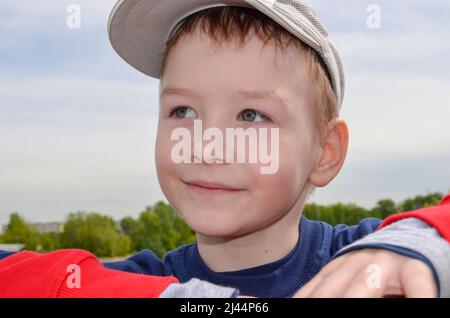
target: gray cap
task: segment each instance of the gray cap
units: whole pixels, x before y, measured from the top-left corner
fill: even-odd
[[[241,6],[257,9],[268,16],[313,49],[323,61],[328,71],[337,100],[338,112],[341,109],[345,85],[343,68],[341,59],[325,28],[320,22],[312,8],[300,0],[160,0],[119,0],[111,12],[108,25],[108,31],[111,44],[116,51],[125,61],[138,70],[154,78],[159,79],[164,56],[165,43],[182,20],[193,13],[209,8],[224,6]]]

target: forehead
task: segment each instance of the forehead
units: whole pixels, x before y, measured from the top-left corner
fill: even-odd
[[[292,101],[299,99],[307,99],[310,94],[310,81],[304,55],[294,46],[283,49],[270,42],[265,45],[257,36],[251,36],[244,45],[235,40],[228,42],[216,43],[197,28],[193,33],[182,37],[170,51],[167,57],[165,71],[161,80],[161,91],[166,87],[183,87],[206,94],[214,94],[235,91],[273,91]]]

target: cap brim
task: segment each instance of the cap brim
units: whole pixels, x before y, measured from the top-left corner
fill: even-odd
[[[193,12],[216,6],[231,5],[251,7],[245,0],[225,0],[225,1],[213,0],[121,0],[114,7],[109,18],[108,29],[109,38],[112,45],[115,50],[125,61],[138,70],[154,78],[159,78],[164,56],[165,43],[169,32],[176,22],[188,12]]]

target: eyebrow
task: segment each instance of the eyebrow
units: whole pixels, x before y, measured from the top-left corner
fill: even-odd
[[[176,95],[183,96],[197,96],[197,94],[193,91],[185,88],[171,87],[165,87],[164,89],[160,91],[160,96]]]
[[[285,98],[274,91],[268,90],[263,91],[247,90],[241,90],[236,93],[237,95],[248,99],[259,100],[271,100],[281,105],[282,106],[287,107],[287,101]],[[181,96],[185,96],[198,97],[198,94],[196,92],[186,88],[172,87],[165,87],[160,93],[161,96],[176,95]]]

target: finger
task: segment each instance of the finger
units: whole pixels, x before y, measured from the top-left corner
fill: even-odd
[[[431,270],[426,264],[417,260],[413,260],[406,263],[401,273],[401,281],[404,293],[405,296],[409,298],[432,298],[437,297],[437,288],[436,283]]]
[[[365,266],[347,287],[342,296],[345,298],[380,298],[385,295],[388,285],[389,280],[395,275],[392,274],[396,271],[393,269],[394,264],[388,255],[384,254],[379,254],[373,258],[373,260]],[[393,291],[391,291],[392,295]]]
[[[300,298],[307,297],[325,278],[328,275],[346,261],[350,253],[337,258],[328,264],[317,274],[306,284],[296,293],[294,294],[293,298]]]
[[[321,283],[317,285],[313,291],[307,297],[317,298],[339,297],[343,294],[347,287],[370,259],[372,259],[372,252],[367,252],[369,253],[359,251],[359,253],[355,253],[344,262],[332,273],[325,277],[325,278]]]

